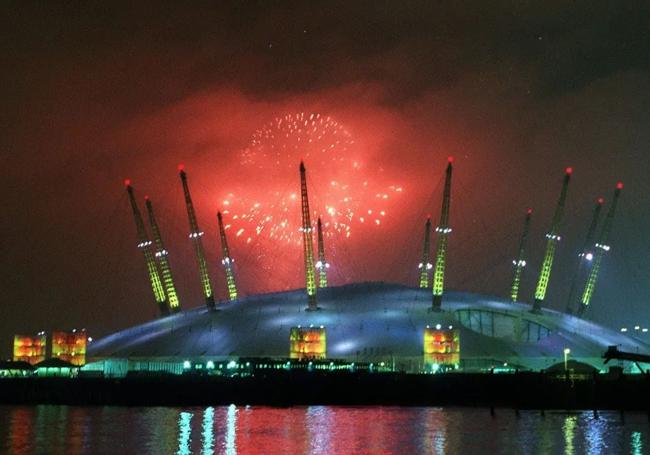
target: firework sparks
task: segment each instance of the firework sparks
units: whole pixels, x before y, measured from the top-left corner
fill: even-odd
[[[300,160],[304,160],[309,170],[309,183],[310,201],[314,211],[314,218],[321,216],[327,237],[351,238],[358,224],[380,227],[389,215],[389,200],[403,191],[402,187],[395,185],[384,186],[377,184],[381,171],[374,172],[362,161],[363,154],[346,128],[331,117],[314,114],[298,113],[276,118],[254,133],[248,147],[240,152],[240,174],[253,176],[258,185],[241,186],[222,197],[224,213],[229,214],[236,237],[249,243],[257,237],[263,237],[286,244],[300,245],[300,199],[297,189],[297,166]]]

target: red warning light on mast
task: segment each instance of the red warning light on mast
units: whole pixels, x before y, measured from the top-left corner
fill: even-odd
[[[129,186],[131,185],[131,180],[129,179],[125,179],[124,181],[124,185],[128,187]]]
[[[184,171],[185,166],[182,162],[181,164],[178,164],[178,170],[180,171]]]
[[[568,175],[571,175],[573,171],[573,168],[572,167],[568,167],[565,169],[565,173]]]
[[[597,203],[600,205],[604,204],[605,201],[603,197],[599,197],[597,200]]]
[[[454,162],[454,158],[453,156],[449,156],[448,159],[448,163],[450,163],[450,164]]]
[[[624,186],[622,182],[618,182],[616,186],[616,188],[620,190],[623,189]]]
[[[527,210],[527,214],[529,214],[529,215],[533,213],[533,209],[532,208],[528,208]]]

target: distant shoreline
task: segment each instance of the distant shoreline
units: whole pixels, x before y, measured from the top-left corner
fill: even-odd
[[[418,375],[399,373],[374,374],[343,372],[330,373],[298,372],[278,372],[250,377],[221,377],[192,375],[146,376],[130,376],[120,379],[96,378],[10,378],[0,380],[0,404],[124,405],[131,406],[244,405],[290,406],[295,405],[370,405],[508,407],[516,409],[560,409],[573,410],[596,409],[650,411],[650,375],[596,375],[591,378],[571,379],[540,373],[494,374],[477,374],[457,373],[434,375]]]

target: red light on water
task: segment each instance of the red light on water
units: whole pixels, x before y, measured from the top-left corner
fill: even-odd
[[[124,185],[128,187],[129,186],[131,185],[131,180],[129,179],[125,179],[124,181]]]
[[[565,173],[568,175],[571,175],[573,171],[573,168],[572,167],[568,167],[565,169]]]
[[[616,188],[620,190],[623,189],[624,186],[622,182],[618,182],[616,186]]]

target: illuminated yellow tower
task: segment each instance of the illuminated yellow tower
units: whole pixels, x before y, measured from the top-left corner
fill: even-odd
[[[206,306],[210,309],[215,309],[215,301],[208,271],[207,263],[204,250],[201,239],[204,234],[199,228],[188,186],[186,174],[184,170],[184,166],[182,164],[178,167],[184,194],[190,230],[189,237],[193,242],[198,264],[203,293],[205,298]]]
[[[318,287],[322,288],[326,288],[328,286],[327,277],[327,271],[330,267],[329,263],[326,262],[324,250],[324,244],[322,227],[321,218],[318,216],[317,225],[318,253],[319,258],[315,265],[315,266],[319,273],[319,278]]]
[[[159,227],[154,215],[152,204],[148,196],[145,196],[145,203],[152,232],[156,251],[155,256],[159,264],[162,276],[162,280],[167,298],[170,313],[175,313],[181,310],[178,297],[171,271],[168,258],[168,252],[165,247],[162,239]]]
[[[161,315],[168,315],[168,306],[163,286],[159,274],[152,250],[152,242],[148,237],[140,210],[136,202],[133,189],[131,185],[131,181],[127,179],[124,183],[126,187],[133,213],[134,219],[136,226],[138,243],[137,247],[143,252],[155,300],[159,308]]]
[[[229,249],[221,212],[217,212],[217,216],[223,257],[222,262],[226,277],[226,281],[230,300],[232,301],[237,299],[238,294],[234,276],[233,265],[234,267],[234,259],[230,256]]]
[[[453,162],[453,157],[449,157],[446,172],[442,206],[441,209],[440,224],[436,227],[437,239],[437,249],[436,260],[433,277],[432,311],[440,311],[444,287],[444,277],[446,262],[446,256],[448,240],[448,236],[452,230],[449,226],[450,203]]]
[[[550,231],[546,234],[547,242],[546,249],[535,293],[535,298],[532,310],[533,314],[541,312],[541,305],[545,297],[551,273],[557,243],[562,239],[559,233],[563,216],[568,187],[573,170],[571,167],[565,168],[565,174],[559,199],[554,214]]]
[[[434,267],[430,262],[430,243],[431,223],[430,216],[425,223],[424,240],[422,256],[422,261],[417,265],[420,270],[419,287],[425,289],[429,287],[429,271]]]
[[[303,240],[303,248],[305,272],[306,291],[308,296],[308,311],[313,311],[318,310],[316,288],[313,248],[312,230],[310,218],[310,213],[307,190],[306,175],[306,171],[302,160],[300,166],[301,192],[302,220],[302,226],[301,228]]]

